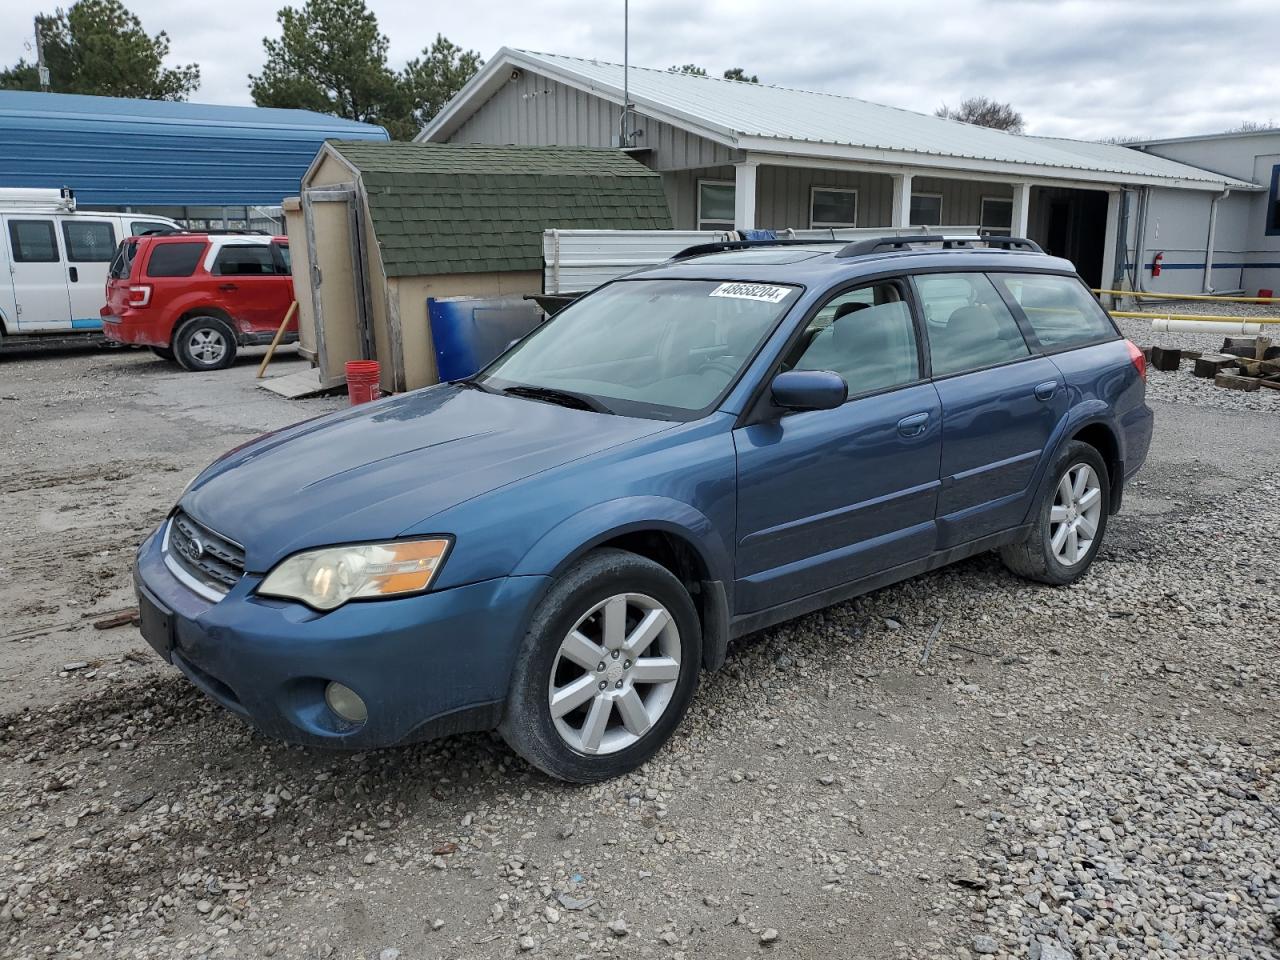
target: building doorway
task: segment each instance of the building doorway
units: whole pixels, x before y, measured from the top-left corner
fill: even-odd
[[[1102,259],[1105,245],[1108,198],[1106,192],[1066,188],[1032,187],[1028,233],[1047,253],[1071,260],[1082,277],[1093,288],[1101,287],[1104,273]]]

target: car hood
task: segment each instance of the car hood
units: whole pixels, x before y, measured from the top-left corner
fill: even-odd
[[[285,556],[309,547],[392,538],[446,509],[487,492],[563,464],[671,427],[669,422],[612,416],[445,384],[309,421],[265,436],[230,452],[200,475],[180,501],[184,510],[214,531],[245,546],[247,570],[262,574]]]

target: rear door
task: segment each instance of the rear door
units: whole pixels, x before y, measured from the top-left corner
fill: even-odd
[[[814,316],[781,368],[831,370],[846,378],[851,398],[837,409],[789,413],[744,426],[734,432],[738,461],[738,532],[735,613],[754,612],[870,576],[925,557],[933,550],[941,436],[941,409],[937,391],[922,375],[916,330],[903,281],[881,281],[837,293]]]
[[[1047,357],[1034,354],[1017,320],[990,279],[983,273],[918,274],[913,280],[925,320],[933,380],[942,404],[941,485],[936,509],[940,550],[1016,527],[1026,514],[1034,475],[1053,431],[1066,412],[1068,400],[1061,372]]]
[[[210,272],[220,304],[237,322],[243,334],[274,333],[293,298],[291,280],[278,254],[274,253],[270,243],[247,244],[230,241],[222,244],[211,257]]]
[[[3,216],[3,241],[7,247],[10,275],[13,284],[17,330],[25,332],[55,331],[71,329],[71,314],[66,267],[54,217],[14,214]]]
[[[61,223],[63,245],[66,253],[68,285],[72,327],[76,329],[96,329],[101,327],[101,310],[106,300],[106,284],[108,269],[115,253],[118,239],[116,218],[92,218],[76,216],[62,218]]]

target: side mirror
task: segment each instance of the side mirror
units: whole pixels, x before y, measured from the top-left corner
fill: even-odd
[[[827,410],[841,406],[848,399],[848,386],[842,377],[832,371],[806,371],[794,370],[780,373],[772,381],[771,389],[773,401],[777,405],[790,410]]]

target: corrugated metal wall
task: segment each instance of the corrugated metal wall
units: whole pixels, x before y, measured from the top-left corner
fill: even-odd
[[[592,147],[611,147],[619,130],[620,106],[529,71],[523,71],[518,79],[508,82],[450,137],[448,142],[462,144],[570,145]],[[728,148],[656,120],[636,115],[634,127],[642,132],[635,144],[652,152],[639,158],[652,168],[661,171],[731,162],[735,153]]]
[[[388,139],[383,128],[304,111],[275,110],[0,90],[0,187],[72,187],[81,207],[106,206],[279,205],[284,197],[298,194],[300,179],[326,138]]]

